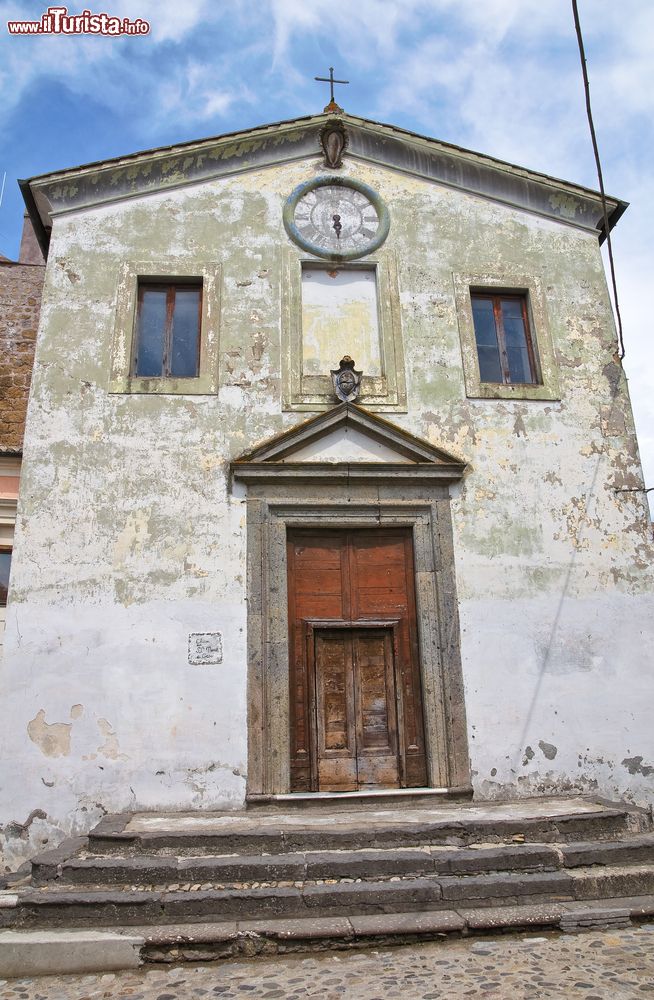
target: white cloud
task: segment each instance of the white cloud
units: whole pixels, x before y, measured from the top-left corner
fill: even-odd
[[[149,20],[151,34],[132,38],[64,35],[33,37],[8,36],[2,39],[3,50],[0,65],[0,89],[3,93],[0,122],[7,121],[30,87],[41,80],[61,83],[74,93],[87,95],[111,108],[129,107],[138,96],[141,114],[151,130],[164,114],[186,113],[195,121],[223,114],[235,100],[235,93],[216,85],[217,72],[208,73],[206,65],[198,73],[180,52],[182,44],[192,33],[215,29],[215,22],[220,19],[220,9],[206,0],[186,0],[182,5],[176,0],[112,0],[108,3],[85,5],[93,11],[101,9],[115,16]],[[0,30],[4,30],[5,20],[37,20],[48,5],[36,9],[33,3],[0,3]],[[166,60],[158,61],[156,52],[169,46],[176,43]],[[82,6],[68,3],[69,13],[78,13]],[[167,95],[163,103],[158,97],[159,90]],[[176,92],[181,96],[176,104],[173,98]],[[185,82],[180,77],[187,72]]]
[[[277,66],[290,56],[294,41],[306,42],[308,34],[317,36],[343,59],[367,68],[377,65],[381,72],[385,70],[385,60],[396,50],[402,31],[418,29],[423,18],[432,14],[436,5],[430,0],[355,0],[314,0],[310,4],[304,0],[269,0],[274,26],[274,61]]]
[[[186,122],[204,123],[226,114],[236,101],[236,92],[213,83],[214,75],[206,73],[206,66],[197,62],[189,61],[168,74],[157,90],[158,117],[181,117]],[[252,100],[252,95],[246,86],[240,86],[238,95],[241,102],[248,102]],[[217,78],[221,79],[221,74],[217,74]]]
[[[112,0],[111,12],[132,19],[139,17],[150,22],[152,39],[157,43],[165,41],[180,42],[194,30],[201,29],[216,19],[216,12],[221,8],[207,0],[132,0],[118,0],[115,4]]]

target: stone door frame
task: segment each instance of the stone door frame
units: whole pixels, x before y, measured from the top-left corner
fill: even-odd
[[[468,793],[470,778],[453,551],[449,491],[445,485],[409,483],[383,485],[378,479],[372,489],[356,485],[334,502],[334,489],[326,484],[294,483],[290,492],[287,483],[250,483],[247,499],[248,681],[248,799],[290,793],[289,663],[286,535],[289,528],[315,529],[412,528],[414,550],[417,621],[424,709],[425,735],[430,787]]]
[[[353,403],[342,403],[264,442],[231,464],[232,478],[247,486],[248,716],[248,799],[290,794],[290,742],[287,565],[287,529],[331,529],[410,528],[413,536],[416,608],[429,784],[434,788],[465,793],[471,792],[449,490],[449,486],[460,481],[467,470],[464,460]],[[348,460],[345,442],[342,461],[298,460],[302,450],[335,433],[353,430],[384,448],[385,459],[376,452],[370,461]]]

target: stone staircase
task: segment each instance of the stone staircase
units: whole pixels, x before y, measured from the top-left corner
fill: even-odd
[[[511,803],[452,803],[426,796],[366,803],[366,799],[297,805],[261,806],[237,813],[129,814],[105,818],[87,837],[71,840],[33,859],[31,875],[0,893],[0,974],[11,975],[23,956],[54,936],[61,971],[120,967],[144,961],[206,960],[225,956],[406,941],[422,937],[526,927],[546,927],[570,930],[601,926],[623,926],[633,919],[646,919],[654,913],[654,834],[650,817],[643,810],[581,798],[532,799]],[[82,962],[82,942],[90,936],[96,943]],[[74,946],[77,959],[66,964],[63,955]]]

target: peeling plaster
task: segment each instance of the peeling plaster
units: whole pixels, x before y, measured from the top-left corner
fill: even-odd
[[[643,756],[637,756],[630,758],[626,758],[621,761],[622,765],[627,768],[630,774],[634,775],[639,773],[646,777],[654,773],[654,766],[648,765],[643,765]]]
[[[539,747],[544,755],[548,760],[554,760],[556,756],[558,751],[557,747],[551,744],[547,743],[543,741],[539,741]]]
[[[29,815],[23,824],[16,821],[8,823],[2,832],[8,838],[14,838],[27,839],[30,828],[33,822],[38,819],[44,820],[47,819],[47,814],[41,809],[34,809]]]
[[[27,729],[30,740],[37,745],[43,754],[49,757],[55,757],[66,756],[70,754],[70,746],[72,723],[56,723],[48,724],[45,720],[45,712],[42,708],[28,724]]]
[[[561,214],[570,218],[574,218],[580,207],[578,199],[570,195],[566,195],[562,193],[552,194],[549,200],[552,208],[560,210]]]
[[[80,281],[80,275],[67,265],[66,260],[58,257],[55,262],[62,270],[72,284],[75,284]]]
[[[524,438],[527,434],[527,430],[523,418],[521,414],[517,414],[514,423],[514,432],[517,437],[523,436]]]
[[[114,730],[110,723],[105,718],[101,718],[96,721],[101,734],[105,737],[104,743],[97,747],[98,752],[107,758],[115,760],[128,760],[127,755],[120,753],[120,749],[118,739]]]
[[[124,564],[130,557],[137,557],[142,552],[150,537],[149,515],[145,510],[139,510],[129,515],[123,528],[119,534],[114,546],[114,565],[117,569]]]

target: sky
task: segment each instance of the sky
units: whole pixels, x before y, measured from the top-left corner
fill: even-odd
[[[350,113],[399,126],[587,186],[598,187],[587,121],[580,65],[570,0],[103,0],[102,5],[68,6],[70,15],[84,10],[150,21],[150,33],[131,37],[83,36],[11,36],[7,31],[6,20],[39,20],[47,4],[0,0],[0,182],[7,173],[0,213],[0,253],[16,258],[24,210],[16,179],[132,152],[323,111],[329,93],[313,79],[332,67],[350,85],[336,88],[338,102]],[[654,195],[654,3],[648,0],[578,0],[590,78],[592,103],[607,192],[631,203],[614,232],[614,251],[626,349],[625,365],[635,414],[647,486],[654,486],[654,381],[649,309],[652,287]]]

